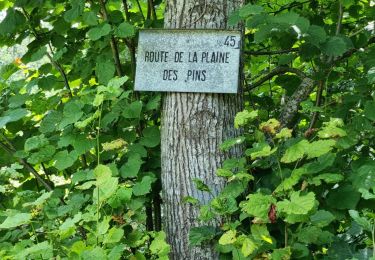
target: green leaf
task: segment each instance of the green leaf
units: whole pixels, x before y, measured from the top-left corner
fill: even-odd
[[[122,177],[125,178],[131,178],[136,177],[140,169],[143,162],[141,158],[138,154],[134,154],[132,155],[131,155],[126,163],[121,167],[120,172]]]
[[[375,121],[375,101],[367,101],[364,108],[364,113],[365,117],[373,121]]]
[[[321,245],[329,243],[333,241],[333,235],[329,232],[327,231],[323,231],[321,228],[313,226],[309,226],[301,229],[297,236],[299,241],[306,244],[314,244]]]
[[[336,142],[337,141],[329,139],[331,140],[321,140],[315,141],[309,144],[309,148],[310,149],[306,150],[307,158],[309,159],[319,157],[331,151],[336,143]]]
[[[289,163],[294,162],[298,160],[303,158],[305,154],[309,149],[309,143],[307,140],[303,140],[289,147],[284,155],[281,159],[280,161],[284,163]]]
[[[212,240],[216,235],[217,231],[215,227],[211,226],[201,226],[197,227],[193,227],[190,229],[189,236],[189,241],[191,246],[197,246],[201,245],[205,242],[207,242],[212,241]]]
[[[113,227],[109,230],[109,232],[104,237],[103,243],[106,244],[117,243],[121,240],[124,235],[124,230],[119,228]]]
[[[318,227],[323,227],[328,226],[334,219],[335,221],[335,217],[331,212],[324,210],[320,210],[310,217],[310,219],[312,224]]]
[[[236,118],[235,116],[234,124],[235,128],[238,128],[245,125],[255,119],[258,115],[258,111],[256,110],[252,111],[244,110],[244,111],[237,113]]]
[[[236,242],[236,231],[234,230],[228,230],[220,237],[219,242],[220,245],[225,245],[234,244],[232,243]]]
[[[133,118],[140,118],[141,113],[142,109],[142,103],[139,101],[135,101],[130,104],[130,105],[126,107],[123,113],[123,116],[126,118],[132,119]]]
[[[319,47],[320,44],[326,41],[327,37],[327,35],[323,27],[314,25],[311,25],[308,30],[307,34],[305,35],[306,41],[313,45],[317,47]]]
[[[15,33],[19,26],[23,25],[27,22],[23,14],[19,11],[13,8],[7,8],[7,13],[5,17],[0,24],[0,35],[2,35],[6,36],[6,35]]]
[[[62,118],[62,114],[60,112],[56,111],[52,110],[54,111],[50,111],[43,119],[40,124],[39,131],[42,133],[49,133],[55,131]]]
[[[225,141],[220,145],[220,149],[224,151],[226,151],[230,150],[233,146],[238,145],[243,143],[246,139],[244,136],[240,136],[238,137],[229,139]]]
[[[339,118],[331,118],[329,122],[324,122],[323,125],[324,125],[322,129],[318,132],[318,136],[321,138],[331,138],[342,137],[347,135],[346,131],[339,127],[345,126],[344,125],[343,120]]]
[[[300,192],[293,192],[290,197],[290,201],[285,199],[283,201],[277,202],[277,206],[278,210],[287,214],[308,214],[310,210],[314,208],[316,202],[314,193],[310,192],[305,195],[300,195]]]
[[[327,204],[333,208],[338,209],[355,209],[360,199],[360,193],[358,193],[356,189],[351,186],[353,185],[346,184],[342,185],[335,189],[330,191],[326,200]]]
[[[99,39],[104,36],[108,35],[109,34],[111,30],[111,26],[107,23],[104,23],[100,25],[90,29],[87,33],[88,38],[93,41],[95,41]]]
[[[244,6],[239,10],[239,16],[243,18],[246,18],[251,15],[259,14],[263,12],[264,12],[264,10],[262,6],[255,5],[251,4],[248,4]]]
[[[357,223],[365,230],[369,232],[373,232],[372,229],[372,225],[373,225],[370,220],[365,218],[366,217],[361,217],[358,212],[359,211],[353,210],[349,210],[349,214],[353,219],[356,223]]]
[[[115,67],[113,62],[111,59],[107,59],[104,57],[99,56],[99,57],[96,62],[95,72],[97,77],[100,84],[107,85],[107,84],[109,81],[114,75],[115,71]]]
[[[140,144],[151,148],[156,147],[160,142],[160,131],[158,127],[156,126],[146,127],[143,131],[142,130],[143,136],[140,141]]]
[[[161,232],[156,232],[156,235],[150,245],[150,249],[151,253],[152,253],[159,256],[160,257],[167,257],[170,252],[171,247],[166,242],[166,235],[164,231],[159,231]]]
[[[40,206],[44,204],[51,196],[53,193],[53,191],[49,192],[47,192],[43,193],[40,197],[33,202],[24,203],[23,206],[23,207],[32,206]]]
[[[121,38],[126,38],[135,36],[135,27],[127,22],[122,22],[118,27],[115,32],[116,36],[120,37]]]
[[[118,208],[122,206],[126,203],[130,201],[132,194],[132,189],[130,188],[123,187],[119,187],[115,194],[108,200],[108,204],[113,208]]]
[[[151,184],[156,181],[155,177],[147,176],[146,176],[142,178],[141,182],[137,182],[133,187],[133,194],[136,196],[141,196],[146,194],[150,192],[151,190]]]
[[[210,188],[201,180],[197,178],[194,178],[193,181],[195,185],[198,190],[207,192],[211,192]]]
[[[85,2],[82,0],[71,0],[71,2],[72,8],[66,12],[65,11],[64,18],[67,22],[71,22],[79,17],[83,13]]]
[[[90,11],[88,12],[84,12],[82,18],[83,16],[83,20],[86,25],[94,26],[97,25],[98,21],[98,18],[95,12]]]
[[[244,256],[247,257],[253,253],[258,247],[255,242],[251,239],[249,238],[245,238],[242,243],[241,251]]]
[[[321,174],[311,179],[313,180],[309,181],[311,180],[307,181],[312,184],[317,186],[321,185],[321,181],[323,181],[327,183],[331,183],[335,184],[343,180],[344,178],[344,176],[340,174],[324,173],[326,174]]]
[[[17,227],[22,225],[27,224],[30,222],[32,217],[31,214],[27,213],[16,213],[12,215],[7,217],[1,225],[0,223],[0,229],[8,229]]]
[[[269,210],[272,204],[276,204],[276,200],[273,196],[269,195],[264,195],[260,193],[254,193],[256,194],[251,194],[247,197],[247,201],[241,203],[242,212],[243,211],[250,215],[260,219],[264,222],[269,222],[268,215]]]
[[[344,39],[344,38],[336,36],[331,36],[333,37],[329,37],[327,41],[323,44],[323,48],[322,49],[323,51],[326,55],[335,57],[340,56],[346,52],[349,48],[349,47]]]
[[[78,156],[76,152],[73,151],[69,153],[66,149],[55,154],[54,159],[53,157],[54,163],[54,167],[55,167],[60,171],[62,171],[72,166],[77,159]]]
[[[28,111],[26,109],[18,108],[19,109],[9,110],[4,113],[3,114],[1,118],[0,116],[0,128],[1,128],[5,127],[7,123],[11,122],[15,122],[21,119],[27,115],[28,113]]]
[[[81,110],[81,106],[76,102],[70,102],[65,104],[63,112],[63,117],[59,125],[59,129],[64,129],[67,125],[76,123],[81,117],[82,117],[83,113]]]
[[[48,143],[48,139],[42,134],[43,135],[35,136],[31,137],[27,139],[24,146],[24,150],[27,152],[29,152],[33,150],[39,149],[47,145]]]
[[[276,260],[286,260],[291,259],[292,252],[290,247],[284,247],[286,248],[274,249],[271,255],[271,259]]]
[[[265,142],[261,142],[263,143],[255,143],[253,144],[253,148],[249,149],[247,149],[245,153],[246,155],[251,157],[251,160],[254,160],[258,158],[265,157],[266,157],[272,154],[277,151],[277,148],[271,150],[271,147]]]
[[[45,241],[40,243],[34,244],[31,246],[20,251],[15,255],[16,259],[53,259],[53,249],[52,245],[47,242],[49,241]]]

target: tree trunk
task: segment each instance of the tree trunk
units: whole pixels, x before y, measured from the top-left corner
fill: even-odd
[[[218,255],[212,246],[198,247],[189,247],[189,232],[191,228],[202,224],[197,219],[199,212],[195,207],[183,202],[183,197],[190,196],[196,198],[203,204],[208,204],[212,197],[209,193],[197,190],[192,180],[198,178],[210,187],[214,195],[218,194],[225,185],[225,179],[216,176],[216,169],[220,167],[224,159],[230,156],[237,156],[241,152],[239,148],[232,150],[228,155],[221,152],[218,147],[223,141],[236,135],[234,127],[234,117],[241,108],[241,95],[225,94],[179,93],[168,93],[164,96],[161,135],[162,169],[163,199],[163,216],[164,226],[167,233],[168,240],[172,248],[171,259],[217,259]],[[227,22],[229,14],[243,4],[243,0],[168,0],[165,15],[165,28],[195,28],[228,29]],[[219,226],[221,220],[217,220],[211,224]]]

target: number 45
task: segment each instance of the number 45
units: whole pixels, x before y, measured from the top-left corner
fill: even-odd
[[[236,37],[234,36],[227,36],[225,40],[224,45],[230,47],[235,47],[236,45]]]

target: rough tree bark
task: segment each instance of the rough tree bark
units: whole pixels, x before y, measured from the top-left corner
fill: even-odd
[[[199,199],[202,204],[207,204],[212,199],[212,195],[197,190],[192,180],[196,178],[203,180],[211,189],[214,195],[218,194],[225,184],[223,178],[216,177],[216,169],[220,167],[224,159],[230,155],[235,156],[240,154],[240,149],[234,149],[228,154],[221,153],[218,146],[225,140],[236,135],[236,131],[233,126],[235,114],[241,109],[241,95],[186,93],[169,93],[164,96],[163,103],[162,128],[161,133],[163,201],[164,214],[163,218],[168,240],[172,247],[171,259],[217,259],[218,255],[211,246],[189,248],[188,238],[190,229],[201,224],[197,219],[199,213],[196,208],[183,202],[183,197],[190,196]],[[229,14],[243,4],[244,0],[168,0],[165,15],[165,28],[197,28],[224,29],[229,28],[227,22]],[[217,220],[213,225],[220,225],[220,220]]]

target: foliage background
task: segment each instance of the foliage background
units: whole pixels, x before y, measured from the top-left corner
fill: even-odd
[[[162,28],[164,1],[85,1],[9,0],[0,2],[0,9],[7,12],[0,24],[0,46],[27,46],[21,57],[12,52],[9,62],[3,54],[0,75],[0,258],[5,259],[49,259],[53,257],[79,259],[166,259],[170,250],[161,223],[159,124],[161,94],[132,92],[133,87],[138,28]],[[244,135],[223,143],[222,150],[241,144],[246,148],[243,157],[228,159],[217,173],[228,180],[228,187],[208,205],[198,205],[194,198],[186,198],[186,202],[200,207],[202,226],[190,231],[191,246],[204,246],[213,241],[224,259],[374,259],[374,212],[375,186],[374,139],[375,103],[374,99],[375,65],[374,26],[375,9],[373,1],[344,0],[340,1],[323,0],[301,1],[280,0],[270,1],[251,1],[231,16],[229,23],[243,22],[245,26],[244,48],[245,70],[244,90],[245,110],[238,114],[234,124],[244,129]],[[222,227],[211,227],[207,223],[217,216],[224,220]],[[196,180],[198,187],[209,192],[209,184]]]

